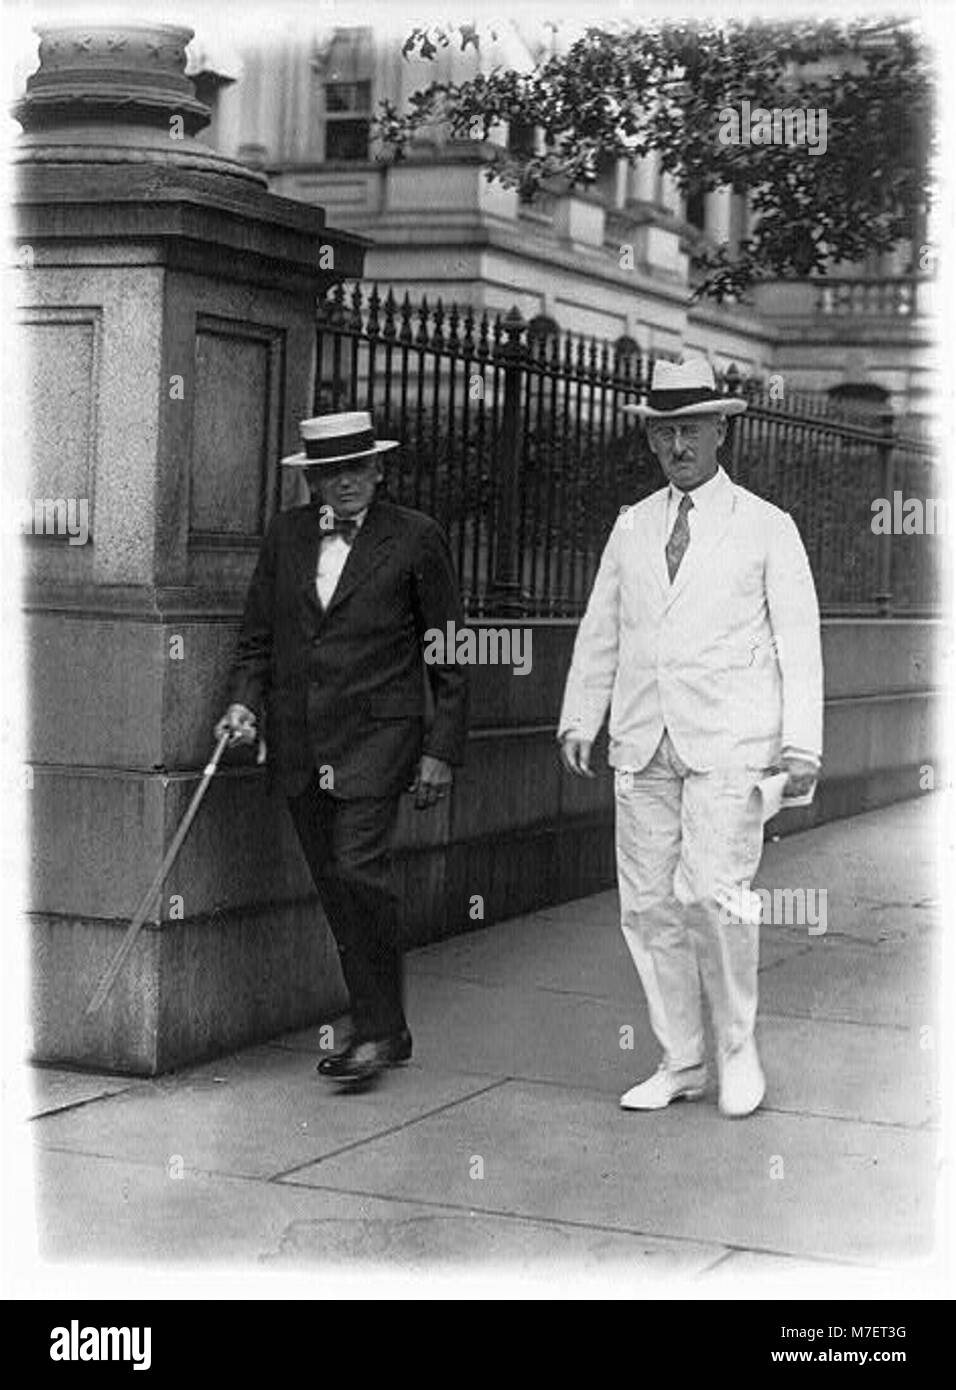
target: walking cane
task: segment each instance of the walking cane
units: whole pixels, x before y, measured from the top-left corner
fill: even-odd
[[[102,1005],[134,945],[152,903],[159,892],[186,837],[211,780],[216,771],[222,754],[230,738],[230,731],[220,737],[211,759],[204,769],[203,775],[158,871],[138,905],[122,943],[86,1009],[87,1016],[96,1013]]]

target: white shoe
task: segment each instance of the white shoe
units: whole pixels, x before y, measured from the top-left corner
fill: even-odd
[[[679,1099],[696,1100],[703,1095],[707,1077],[706,1067],[702,1065],[674,1071],[662,1064],[651,1077],[628,1090],[620,1099],[620,1107],[630,1110],[655,1110],[664,1108],[673,1101]]]
[[[764,1097],[766,1085],[755,1042],[752,1037],[731,1053],[721,1056],[719,1060],[719,1107],[724,1116],[736,1118],[747,1116],[758,1108]]]

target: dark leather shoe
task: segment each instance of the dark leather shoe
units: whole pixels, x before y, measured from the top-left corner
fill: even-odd
[[[363,1080],[392,1065],[400,1065],[408,1060],[412,1053],[412,1038],[406,1027],[399,1032],[380,1039],[355,1040],[340,1051],[322,1059],[316,1067],[319,1074],[329,1079],[346,1081]]]
[[[404,1028],[397,1033],[384,1040],[389,1050],[389,1061],[391,1065],[399,1065],[409,1060],[412,1054],[412,1038],[408,1028]]]
[[[323,1059],[316,1068],[322,1076],[331,1080],[352,1083],[368,1081],[390,1065],[391,1060],[387,1041],[361,1040],[350,1043],[342,1052]]]
[[[336,1069],[342,1062],[349,1050],[347,1046],[322,1058],[317,1065],[316,1069],[319,1074],[325,1076],[334,1075]]]

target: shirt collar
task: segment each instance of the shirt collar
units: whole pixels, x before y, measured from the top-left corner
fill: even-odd
[[[724,488],[729,482],[728,476],[723,468],[719,466],[714,476],[687,494],[675,487],[672,483],[668,485],[668,505],[676,508],[684,495],[690,496],[695,510],[700,510],[706,513],[711,510],[719,499]]]

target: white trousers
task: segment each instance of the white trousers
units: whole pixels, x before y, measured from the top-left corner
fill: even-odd
[[[718,1049],[727,1054],[752,1036],[756,1019],[759,924],[728,912],[726,906],[756,874],[762,852],[763,830],[758,782],[765,769],[738,769],[694,772],[681,762],[666,731],[652,761],[641,772],[615,771],[617,865],[622,929],[646,995],[651,1024],[669,1067],[676,1069],[699,1064],[704,1056],[701,984],[706,992]]]

